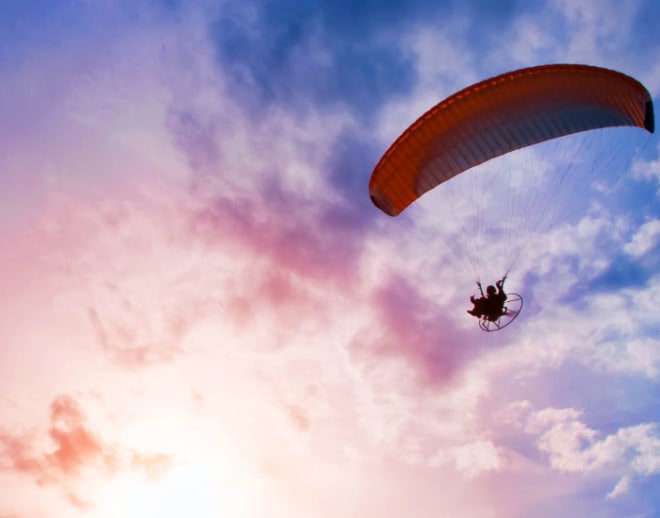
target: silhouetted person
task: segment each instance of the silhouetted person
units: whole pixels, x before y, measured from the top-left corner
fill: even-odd
[[[483,317],[491,321],[495,321],[499,319],[504,312],[504,306],[507,296],[502,287],[507,276],[505,276],[496,282],[496,286],[488,285],[485,296],[482,287],[479,281],[477,283],[481,294],[481,298],[469,297],[474,306],[468,313],[478,318]]]

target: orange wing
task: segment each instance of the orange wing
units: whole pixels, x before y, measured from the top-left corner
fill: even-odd
[[[398,138],[379,161],[370,178],[369,193],[374,204],[389,215],[396,216],[423,194],[441,183],[470,168],[493,158],[523,147],[570,134],[593,129],[616,126],[636,126],[654,132],[654,114],[650,94],[642,84],[630,76],[612,70],[584,65],[559,64],[527,68],[500,75],[473,85],[452,95],[425,113]]]

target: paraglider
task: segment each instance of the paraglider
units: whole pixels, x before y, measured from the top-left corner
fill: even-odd
[[[638,80],[619,72],[589,65],[557,64],[527,68],[506,73],[472,85],[448,97],[421,116],[391,145],[373,170],[369,183],[369,194],[374,205],[389,216],[397,216],[426,193],[482,163],[523,148],[569,135],[596,129],[627,126],[641,128],[650,133],[654,133],[654,112],[650,94]],[[481,293],[488,310],[482,310],[479,301],[470,313],[479,318],[482,330],[497,330],[509,324],[519,313],[523,303],[520,295],[506,296],[502,286],[507,269],[494,294],[499,301],[490,311],[488,298]]]

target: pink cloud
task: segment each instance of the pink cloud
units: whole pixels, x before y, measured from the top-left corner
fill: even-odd
[[[113,469],[115,463],[114,459],[115,454],[112,450],[105,448],[99,439],[88,429],[84,425],[85,417],[77,403],[68,396],[59,396],[51,403],[50,414],[50,426],[48,433],[55,448],[52,452],[43,456],[41,464],[46,470],[66,475],[76,475],[83,466],[95,464],[105,468]]]
[[[95,333],[98,345],[109,355],[112,360],[129,369],[134,369],[156,364],[170,362],[182,352],[178,339],[180,336],[175,335],[169,338],[149,343],[135,343],[131,336],[127,337],[115,326],[114,333],[110,337],[97,311],[93,308],[88,308],[89,321]]]
[[[50,447],[44,447],[37,434],[30,432],[17,433],[1,432],[0,437],[0,468],[5,471],[27,475],[40,485],[47,485],[59,488],[71,504],[82,509],[91,508],[92,504],[80,495],[74,488],[77,482],[87,481],[91,478],[111,478],[122,472],[129,471],[143,472],[147,477],[153,479],[163,475],[170,468],[170,459],[165,455],[140,453],[105,441],[89,427],[85,414],[75,399],[66,395],[60,395],[53,400],[50,406],[49,426],[47,432]]]
[[[227,242],[239,243],[257,256],[270,258],[276,268],[289,271],[310,279],[336,283],[345,289],[356,275],[357,261],[360,256],[363,237],[361,232],[337,231],[325,227],[315,206],[315,201],[303,197],[293,191],[289,191],[277,182],[267,181],[257,191],[232,194],[216,198],[210,205],[202,209],[193,224],[210,245],[219,246]]]
[[[357,360],[377,364],[387,357],[401,359],[414,369],[424,384],[446,384],[475,358],[481,348],[480,343],[468,332],[457,329],[451,319],[444,315],[445,308],[439,306],[431,300],[426,299],[412,283],[401,276],[393,275],[372,294],[370,300],[374,312],[373,325],[353,340],[351,348]]]

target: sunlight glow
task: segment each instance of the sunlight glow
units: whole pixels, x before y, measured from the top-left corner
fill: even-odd
[[[133,469],[121,472],[105,486],[97,506],[103,518],[139,518],[152,517],[164,518],[190,516],[217,517],[232,516],[253,517],[255,496],[259,494],[260,477],[230,438],[216,428],[214,434],[199,434],[203,427],[200,418],[183,411],[177,412],[170,408],[171,416],[157,407],[124,428],[124,437],[131,437],[130,444],[140,444],[140,451],[148,450],[162,456],[166,461],[154,469],[143,465],[139,458],[133,460]]]
[[[238,498],[230,483],[213,466],[200,463],[192,463],[177,466],[158,480],[148,480],[134,475],[122,477],[116,485],[115,506],[114,516],[130,518],[135,517],[158,516],[163,518],[187,516],[221,516],[223,511],[229,511],[236,506]]]
[[[106,487],[100,508],[105,512],[102,516],[110,518],[142,518],[147,517],[172,518],[186,516],[203,517],[239,516],[250,517],[256,515],[250,514],[251,500],[254,496],[254,485],[245,472],[235,463],[217,458],[202,459],[176,460],[174,465],[160,477],[150,478],[138,473],[129,473],[119,476]]]

